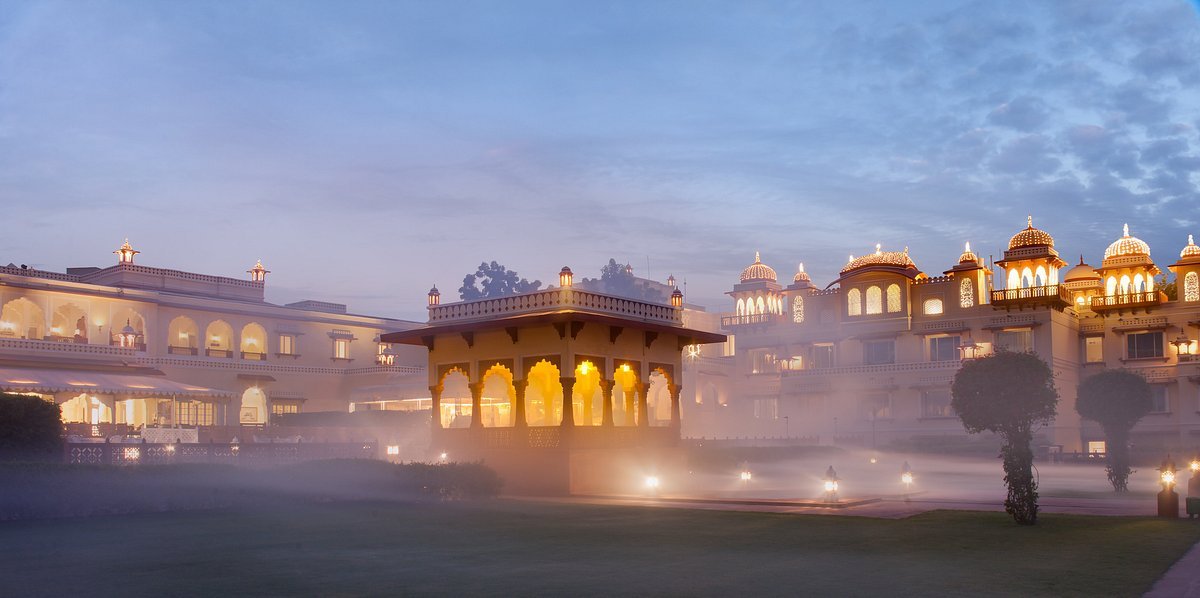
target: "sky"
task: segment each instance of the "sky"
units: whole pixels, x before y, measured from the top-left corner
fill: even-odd
[[[270,270],[266,298],[278,304],[307,298],[348,303],[352,312],[424,321],[425,292],[436,283],[448,301],[479,262],[497,260],[526,277],[550,283],[564,264],[581,276],[596,276],[610,257],[633,264],[637,276],[686,281],[687,301],[728,311],[727,292],[758,250],[786,284],[800,261],[821,287],[833,281],[850,254],[907,248],[919,268],[935,276],[955,263],[964,243],[996,260],[1030,213],[1069,263],[1082,256],[1094,266],[1127,221],[1161,267],[1174,262],[1189,233],[1200,234],[1200,9],[1183,0],[1021,2],[901,1],[695,2],[274,2],[0,1],[0,260],[52,270],[115,263],[111,252],[128,236],[143,264],[239,278],[260,257]]]

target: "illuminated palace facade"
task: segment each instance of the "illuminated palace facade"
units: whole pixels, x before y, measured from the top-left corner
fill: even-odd
[[[380,334],[408,328],[416,324],[391,319],[347,314],[344,305],[313,301],[278,306],[264,301],[267,271],[259,262],[242,278],[230,278],[151,267],[135,263],[136,251],[127,242],[116,251],[118,263],[106,268],[71,268],[64,274],[8,265],[0,270],[0,390],[37,395],[59,404],[69,429],[81,430],[87,435],[105,435],[111,430],[172,429],[171,438],[200,439],[205,429],[236,435],[239,426],[266,427],[274,415],[305,411],[348,411],[424,396],[424,351],[379,344]]]
[[[905,251],[876,251],[848,261],[834,282],[824,289],[816,287],[801,267],[786,287],[760,259],[746,268],[731,292],[736,311],[721,321],[724,328],[737,336],[734,363],[728,385],[733,398],[724,405],[726,430],[694,429],[691,435],[730,434],[807,436],[826,442],[871,447],[928,437],[966,434],[951,407],[950,385],[963,360],[987,355],[1000,348],[1037,353],[1052,366],[1061,398],[1056,420],[1040,432],[1042,446],[1067,451],[1103,451],[1101,430],[1092,422],[1081,422],[1075,410],[1076,387],[1081,379],[1108,368],[1126,368],[1142,374],[1153,385],[1154,409],[1134,430],[1132,443],[1143,448],[1194,449],[1200,440],[1200,363],[1195,356],[1200,325],[1200,249],[1191,238],[1168,269],[1174,274],[1174,283],[1161,288],[1161,269],[1152,261],[1149,246],[1126,231],[1106,248],[1099,268],[1081,262],[1071,267],[1061,259],[1050,234],[1033,226],[1032,217],[1026,228],[1015,233],[996,266],[998,279],[968,245],[955,264],[936,277],[921,271]]]

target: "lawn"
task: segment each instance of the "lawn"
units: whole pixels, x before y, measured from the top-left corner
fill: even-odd
[[[554,504],[499,500],[451,504],[407,503],[282,503],[274,507],[0,523],[0,578],[7,596],[60,595],[79,592],[97,595],[610,595],[1045,595],[1134,596],[1142,594],[1165,569],[1200,537],[1200,523],[1135,518],[1044,515],[1036,528],[1017,527],[1004,514],[940,511],[902,520]]]

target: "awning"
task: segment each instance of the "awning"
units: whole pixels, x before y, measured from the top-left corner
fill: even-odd
[[[172,396],[214,398],[231,398],[236,395],[231,392],[175,382],[162,377],[69,370],[2,368],[0,372],[0,390],[7,391],[48,393],[69,392],[168,397]]]

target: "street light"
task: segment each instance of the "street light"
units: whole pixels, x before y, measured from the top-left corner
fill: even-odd
[[[839,479],[832,464],[827,470],[823,479],[824,483],[825,498],[826,502],[837,502],[837,494],[839,487]]]
[[[740,474],[740,478],[746,488],[749,484],[752,478],[752,473],[748,470],[743,469]]]
[[[1163,488],[1157,495],[1158,509],[1158,516],[1168,518],[1178,518],[1179,512],[1179,496],[1173,489],[1176,483],[1176,475],[1177,471],[1174,463],[1169,454],[1159,467],[1160,477],[1160,482]]]
[[[1189,463],[1189,467],[1191,474],[1188,484],[1188,494],[1185,503],[1185,510],[1189,517],[1194,517],[1200,514],[1200,454],[1196,454]]]
[[[649,493],[653,495],[657,495],[660,486],[660,482],[659,477],[652,475],[646,477],[644,483]]]
[[[441,452],[439,456],[439,459],[441,463],[446,463],[448,458],[448,454],[445,452]]]
[[[905,486],[905,498],[908,499],[908,495],[911,491],[911,486],[914,480],[914,477],[910,466],[906,460],[902,465],[901,474],[901,481]]]

